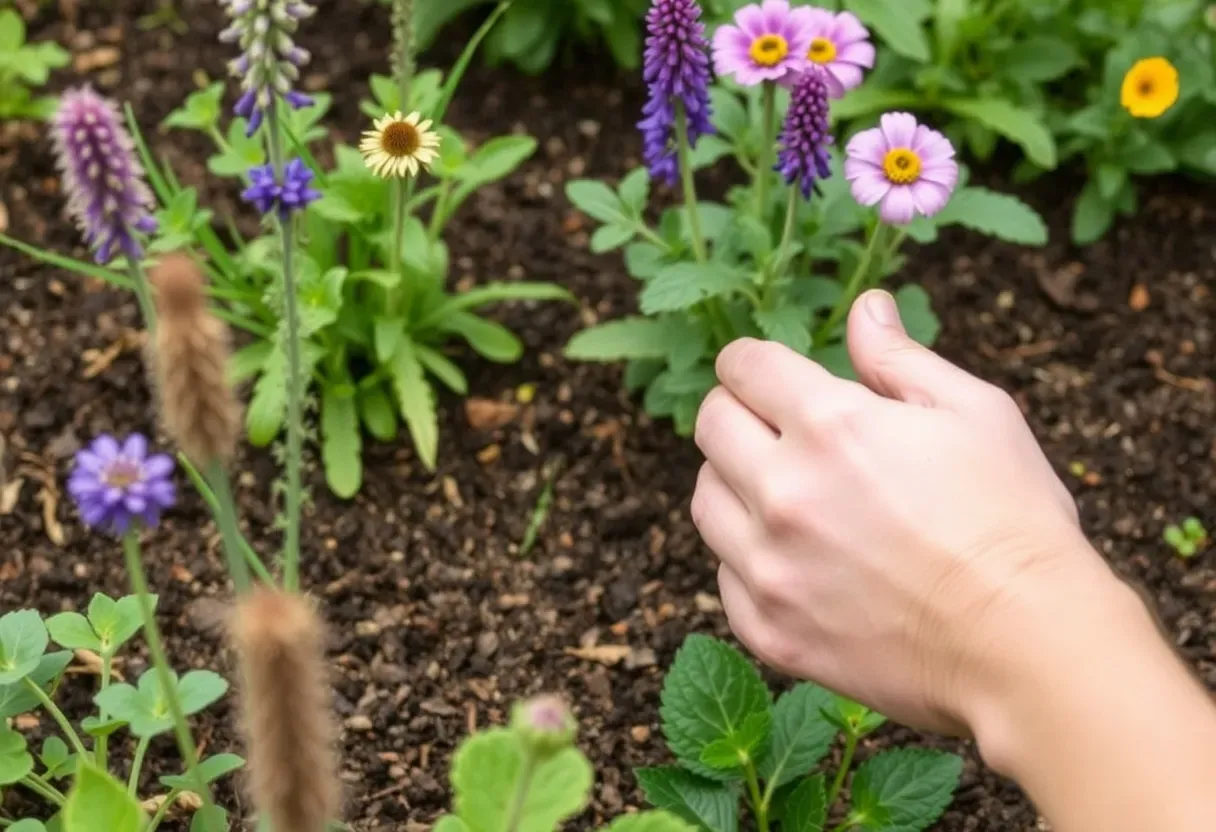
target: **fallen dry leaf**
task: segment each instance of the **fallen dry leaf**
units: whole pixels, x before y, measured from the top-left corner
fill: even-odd
[[[463,499],[461,497],[458,485],[455,479],[450,476],[444,476],[442,482],[442,487],[445,498],[453,507],[459,509],[464,507]]]
[[[141,334],[133,330],[125,330],[119,339],[104,349],[90,349],[83,352],[82,357],[87,364],[81,375],[85,379],[91,379],[99,375],[111,366],[116,359],[125,352],[142,347],[143,338]]]
[[[518,406],[512,403],[480,398],[471,398],[466,403],[466,418],[471,427],[477,430],[495,430],[508,424],[517,417],[519,410]]]
[[[0,516],[4,516],[10,514],[14,509],[19,498],[25,479],[18,477],[0,486]]]
[[[57,512],[59,496],[58,490],[51,486],[45,485],[40,490],[37,496],[42,505],[42,514],[44,527],[47,537],[56,547],[62,547],[66,539],[63,528],[56,516]]]
[[[8,230],[9,220],[9,214],[6,205],[0,200],[0,233],[4,233]]]
[[[627,645],[599,645],[575,648],[564,648],[564,654],[607,666],[615,666],[629,657],[633,649]]]
[[[73,67],[76,72],[82,74],[113,66],[118,63],[121,57],[121,53],[116,47],[108,46],[102,46],[77,55],[74,60]]]

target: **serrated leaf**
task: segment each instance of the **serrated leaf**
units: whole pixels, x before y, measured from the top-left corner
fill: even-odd
[[[0,685],[0,720],[35,710],[40,706],[40,700],[21,680],[7,685]],[[73,652],[66,650],[45,654],[41,657],[36,668],[27,677],[47,692],[51,690],[73,658]]]
[[[673,753],[690,771],[715,780],[728,780],[733,778],[703,764],[700,756],[707,746],[740,730],[750,715],[769,710],[769,692],[756,669],[739,651],[727,644],[699,634],[689,635],[679,650],[665,679],[661,697],[661,713],[663,729]]]
[[[986,98],[982,99],[947,99],[942,102],[944,107],[959,116],[975,120],[1020,146],[1034,163],[1046,169],[1055,169],[1057,162],[1057,149],[1051,133],[1038,116],[1004,99]]]
[[[675,814],[664,811],[648,811],[620,816],[607,827],[605,832],[694,832],[694,828]]]
[[[140,832],[145,822],[145,818],[135,798],[129,795],[123,786],[109,774],[82,760],[75,782],[63,811],[63,832],[96,832],[103,829],[107,832]]]
[[[400,344],[389,366],[393,388],[399,411],[406,422],[420,459],[429,470],[434,470],[437,461],[438,445],[438,417],[434,391],[426,379],[412,342],[405,338]]]
[[[857,770],[852,782],[853,807],[851,817],[861,818],[860,827],[871,832],[921,832],[938,819],[950,803],[962,769],[962,759],[956,755],[924,749],[906,748],[883,753],[866,761]]]
[[[786,345],[795,351],[804,354],[810,349],[812,341],[809,326],[811,314],[809,310],[803,307],[791,305],[768,309],[756,310],[753,315],[755,321],[767,339]]]
[[[523,754],[518,737],[508,730],[494,729],[471,737],[462,743],[453,760],[450,778],[454,794],[454,810],[472,832],[507,832],[511,807],[523,763]],[[544,763],[536,770],[522,804],[517,823],[511,832],[551,832],[562,821],[580,812],[587,803],[593,778],[592,769],[585,757],[575,748],[566,748]]]
[[[930,46],[925,31],[905,0],[845,0],[845,7],[874,29],[882,40],[894,51],[917,62],[926,63],[931,59]]]
[[[797,785],[786,799],[782,816],[781,829],[785,832],[823,832],[827,819],[825,780],[824,775],[820,774],[805,779]]]
[[[352,499],[358,492],[362,483],[362,443],[354,393],[347,393],[328,385],[322,389],[321,418],[322,458],[327,483],[335,495],[342,499]]]
[[[640,296],[640,306],[643,313],[649,315],[670,311],[686,310],[706,299],[730,294],[748,288],[751,284],[750,276],[745,272],[719,263],[696,263],[680,262],[664,268],[655,278],[646,284]]]
[[[0,785],[7,785],[17,783],[33,771],[34,763],[32,755],[28,753],[25,738],[19,733],[0,724]]]
[[[210,757],[200,762],[197,768],[198,772],[208,784],[242,768],[245,763],[244,759],[235,754],[225,753]],[[184,774],[163,776],[158,779],[161,784],[171,789],[194,790],[198,785],[193,778]]]
[[[983,187],[969,186],[956,192],[947,205],[933,220],[937,225],[959,225],[1011,243],[1025,245],[1042,246],[1048,242],[1048,229],[1044,220],[1034,209],[1014,196],[995,192]]]
[[[567,358],[578,361],[605,362],[667,357],[669,343],[664,325],[660,320],[638,317],[633,317],[608,322],[577,333],[567,345],[564,352]]]
[[[47,630],[39,613],[33,610],[20,610],[7,613],[0,618],[0,685],[8,685],[22,680],[37,668],[49,641]]]
[[[64,612],[47,619],[46,626],[51,639],[61,646],[72,650],[83,649],[100,652],[102,648],[101,642],[88,620],[83,615],[73,612]]]
[[[763,759],[759,768],[760,777],[773,788],[778,788],[809,772],[827,753],[837,732],[836,727],[823,716],[822,709],[833,706],[834,694],[813,683],[801,683],[778,698],[773,708],[772,741],[768,753]]]
[[[635,775],[649,802],[659,808],[667,810],[709,832],[738,832],[738,796],[731,789],[719,783],[698,776],[678,766],[635,769]]]
[[[772,714],[766,710],[748,715],[742,726],[728,737],[712,742],[704,748],[701,754],[701,762],[713,769],[724,772],[738,771],[741,778],[743,768],[762,758],[766,753],[771,736],[772,724]]]
[[[933,311],[930,296],[919,284],[906,284],[895,293],[895,298],[903,324],[909,336],[915,341],[926,346],[933,346],[941,329],[939,320]]]

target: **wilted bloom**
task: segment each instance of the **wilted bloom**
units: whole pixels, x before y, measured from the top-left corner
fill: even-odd
[[[566,704],[561,698],[553,695],[541,695],[513,705],[510,726],[520,739],[528,753],[532,755],[535,763],[543,762],[573,744],[577,731],[577,725]]]
[[[142,257],[143,249],[135,233],[152,233],[158,226],[150,214],[155,204],[144,180],[144,172],[135,155],[133,142],[123,126],[116,105],[87,87],[65,91],[54,117],[52,135],[68,201],[67,208],[79,225],[98,263],[108,263],[118,251],[134,261]]]
[[[723,25],[715,32],[713,47],[715,68],[719,75],[733,75],[739,84],[752,87],[764,81],[788,81],[811,66],[808,56],[814,36],[811,20],[812,9],[805,7],[791,9],[787,0],[766,0],[762,3],[742,7],[734,17],[735,25]]]
[[[281,175],[277,174],[273,164],[252,168],[249,173],[251,184],[242,194],[242,199],[255,205],[261,213],[266,214],[276,210],[283,219],[292,213],[303,209],[310,203],[320,198],[321,194],[311,187],[314,174],[298,157],[285,164]]]
[[[300,75],[300,68],[310,60],[310,53],[295,45],[292,38],[301,20],[314,15],[315,7],[301,0],[221,0],[233,22],[219,37],[224,42],[238,42],[243,54],[229,64],[230,74],[241,79],[240,86],[243,93],[234,109],[236,114],[249,120],[247,133],[251,136],[256,132],[276,98],[281,98],[294,108],[309,106],[313,100],[292,88]]]
[[[129,436],[120,444],[113,436],[102,435],[76,454],[74,469],[68,481],[68,490],[87,526],[122,535],[137,520],[149,528],[158,524],[161,511],[174,506],[176,494],[171,478],[174,468],[173,458],[163,454],[149,455],[147,438],[137,433]]]
[[[850,12],[833,13],[825,9],[812,7],[808,9],[812,38],[807,57],[814,64],[826,70],[829,89],[833,98],[840,98],[846,91],[861,85],[865,70],[874,67],[876,54],[875,47],[870,41],[870,33],[857,17]]]
[[[1175,66],[1164,57],[1154,57],[1138,61],[1126,74],[1122,85],[1121,100],[1123,107],[1136,118],[1158,118],[1176,103],[1180,95],[1179,73]]]
[[[703,135],[713,132],[710,116],[708,44],[700,18],[702,11],[695,0],[655,0],[647,16],[647,35],[644,68],[644,78],[648,86],[648,98],[643,111],[644,118],[638,125],[643,134],[644,155],[652,177],[673,184],[679,175],[674,133],[676,103],[681,106],[687,118],[687,139],[691,147]]]
[[[946,206],[958,182],[959,170],[953,146],[942,134],[918,123],[913,115],[906,113],[888,113],[881,117],[880,127],[859,133],[849,142],[846,152],[845,174],[852,186],[853,195],[861,205],[870,206],[881,203],[880,215],[885,222],[892,224],[908,224],[916,215],[933,216]]]
[[[814,68],[801,75],[792,90],[791,101],[780,138],[781,147],[776,168],[790,185],[797,184],[805,198],[810,198],[815,181],[830,177],[828,148],[833,142],[828,119],[829,107],[829,92],[826,71]]]
[[[374,130],[364,132],[359,148],[367,166],[377,175],[383,178],[398,178],[417,175],[420,168],[426,169],[437,157],[440,140],[439,135],[431,129],[432,120],[422,120],[419,112],[412,112],[407,117],[397,112],[374,121]]]

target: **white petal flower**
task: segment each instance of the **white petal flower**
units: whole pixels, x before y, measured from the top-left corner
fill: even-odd
[[[421,119],[420,113],[414,112],[405,117],[398,111],[375,121],[373,130],[365,132],[359,148],[368,167],[378,176],[385,178],[398,178],[417,175],[420,169],[427,169],[437,157],[440,140],[439,135],[431,129],[433,121]]]

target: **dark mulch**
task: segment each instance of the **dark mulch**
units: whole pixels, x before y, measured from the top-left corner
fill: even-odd
[[[583,174],[617,176],[636,163],[637,85],[591,60],[537,80],[479,66],[471,73],[452,118],[474,140],[518,129],[539,137],[542,151],[504,185],[478,193],[451,229],[455,281],[523,277],[561,281],[583,300],[582,312],[557,305],[504,309],[500,318],[523,334],[530,350],[519,365],[503,369],[461,356],[475,397],[515,404],[520,385],[534,385],[536,397],[500,429],[478,429],[455,398],[443,400],[441,468],[428,476],[406,443],[368,448],[366,486],[354,503],[335,502],[313,471],[315,504],[308,522],[306,579],[332,621],[337,701],[343,723],[348,819],[361,831],[430,823],[447,805],[446,766],[453,747],[469,729],[501,722],[511,700],[544,689],[569,693],[582,720],[581,744],[597,766],[595,797],[581,827],[642,804],[630,769],[665,759],[656,713],[662,670],[689,631],[726,632],[715,596],[713,558],[700,544],[687,514],[698,454],[620,392],[619,369],[568,364],[560,347],[583,323],[631,311],[634,288],[617,258],[586,253],[588,226],[563,199],[563,182]],[[926,284],[945,323],[941,347],[948,356],[1015,393],[1080,502],[1086,528],[1119,571],[1147,586],[1178,645],[1211,687],[1216,687],[1216,627],[1212,615],[1216,555],[1181,563],[1159,540],[1163,525],[1190,514],[1214,520],[1212,476],[1216,450],[1216,299],[1216,217],[1200,186],[1174,181],[1153,186],[1139,217],[1101,244],[1081,253],[1063,243],[1075,181],[1046,181],[1029,196],[1052,220],[1056,242],[1044,251],[1025,251],[960,234],[914,256],[906,275]],[[154,430],[145,376],[129,334],[138,317],[131,297],[30,262],[0,250],[0,469],[17,498],[0,520],[0,605],[54,611],[82,607],[94,590],[120,594],[125,585],[117,547],[80,529],[60,491],[72,452],[98,431]],[[182,0],[189,36],[137,31],[132,22],[155,3],[123,1],[82,13],[76,30],[46,9],[33,30],[71,44],[82,73],[64,73],[63,83],[84,78],[133,103],[149,132],[191,88],[220,73],[229,51],[213,39],[222,24],[212,2]],[[195,498],[190,498],[145,544],[172,654],[179,667],[231,668],[217,625],[227,598],[216,533]],[[350,141],[363,126],[356,107],[368,73],[385,65],[384,12],[344,0],[328,4],[302,40],[316,55],[307,84],[339,93],[330,126]],[[78,251],[41,129],[9,125],[0,128],[0,195],[12,233],[65,252]],[[873,743],[926,742],[968,755],[962,788],[940,831],[1045,829],[1017,788],[985,771],[970,746],[924,738],[892,726]],[[260,550],[273,550],[270,459],[251,453],[238,495]],[[204,140],[152,132],[155,146],[221,212],[236,203],[203,174]],[[235,710],[227,700],[196,722],[201,743],[211,752],[235,747]],[[521,558],[518,547],[549,472],[560,462],[553,508],[531,554]],[[568,648],[628,644],[630,657],[610,667],[571,656]],[[168,739],[155,743],[143,791],[177,764]],[[85,714],[93,680],[73,675],[63,697],[73,716]],[[234,809],[247,807],[230,788],[222,796]]]

